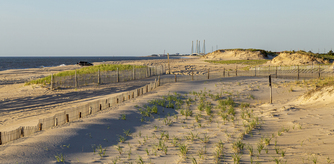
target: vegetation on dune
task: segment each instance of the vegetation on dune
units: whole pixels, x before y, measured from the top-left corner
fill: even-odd
[[[333,60],[334,58],[334,54],[332,50],[331,50],[327,53],[313,53],[312,51],[308,51],[308,52],[301,50],[297,51],[291,50],[293,51],[283,51],[280,53],[291,53],[289,54],[297,53],[305,55],[307,55],[323,59],[328,60]]]
[[[250,51],[252,52],[259,51],[267,57],[269,55],[277,56],[276,55],[278,54],[276,53],[271,51],[267,51],[262,49],[255,49],[251,48],[247,49],[236,48],[234,49],[224,49],[222,50],[229,51],[237,51],[235,50],[242,51]],[[218,51],[220,51],[219,49]]]
[[[218,61],[212,60],[204,60],[207,62],[211,63],[226,64],[238,64],[253,65],[259,65],[264,64],[270,60],[262,59],[264,60],[222,60]]]
[[[103,71],[116,71],[118,67],[119,71],[124,70],[129,70],[133,69],[133,66],[134,65],[130,65],[112,64],[101,64],[101,65],[86,67],[84,67],[80,69],[67,71],[63,71],[53,75],[55,76],[53,77],[58,77],[73,76],[75,75],[75,71],[76,71],[78,75],[83,74],[89,74],[98,72],[98,70]],[[38,84],[49,84],[51,81],[51,75],[43,78],[38,79],[27,82],[26,83],[25,85]],[[135,65],[134,67],[137,68],[146,68],[146,66],[141,66]]]
[[[305,80],[301,82],[298,82],[298,84],[302,84],[306,86],[314,86],[315,88],[309,91],[305,94],[305,97],[311,97],[313,94],[314,93],[319,91],[326,87],[333,86],[334,86],[334,82],[333,80],[334,78],[332,77],[325,77],[327,78],[323,78],[313,79],[305,81]]]

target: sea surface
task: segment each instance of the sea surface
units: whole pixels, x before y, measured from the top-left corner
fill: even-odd
[[[162,59],[167,59],[167,57],[136,57],[132,56],[128,57],[121,57],[117,56],[119,57],[0,57],[0,71],[11,69],[20,69],[33,68],[48,67],[64,65],[72,65],[76,64],[80,61],[84,61],[92,63],[93,62],[113,61],[128,60],[141,60]],[[171,56],[170,59],[174,59],[181,58],[183,57],[177,56]]]

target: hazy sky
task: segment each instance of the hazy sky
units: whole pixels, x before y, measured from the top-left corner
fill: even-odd
[[[334,45],[334,0],[328,0],[201,0],[62,0],[0,0],[0,56],[103,56],[107,55],[116,56],[126,56],[149,55],[155,53],[161,54],[165,51],[171,53],[191,53],[191,41],[200,40],[202,45],[204,38],[206,41],[206,51],[210,51],[218,45],[218,49],[231,48],[257,48],[274,51],[289,50],[303,50],[317,52],[329,51]]]

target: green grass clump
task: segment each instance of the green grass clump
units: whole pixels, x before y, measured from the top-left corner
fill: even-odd
[[[101,65],[86,67],[84,67],[80,69],[74,70],[64,71],[54,74],[54,77],[60,77],[73,76],[75,75],[75,71],[77,71],[77,75],[84,74],[90,74],[98,72],[99,69],[101,72],[108,71],[116,71],[118,67],[119,71],[126,70],[131,70],[133,69],[133,65],[109,64],[101,64]],[[51,82],[51,75],[46,77],[30,81],[25,83],[25,85],[38,84],[50,84]],[[146,68],[146,66],[140,66],[136,65],[135,68]]]
[[[222,60],[218,61],[212,60],[205,60],[205,61],[210,63],[225,64],[237,64],[252,65],[260,65],[264,64],[270,60],[262,59],[264,60]]]
[[[224,100],[220,100],[218,101],[218,105],[221,107],[228,105],[234,106],[235,103],[234,102],[232,98],[230,97],[228,97],[228,98]]]
[[[243,142],[239,140],[240,141],[233,142],[232,147],[235,153],[239,153],[244,149],[245,143],[243,143]]]

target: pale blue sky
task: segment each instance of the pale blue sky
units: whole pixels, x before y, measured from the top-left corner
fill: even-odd
[[[218,49],[231,48],[256,48],[274,51],[291,50],[303,50],[317,52],[329,51],[333,47],[334,37],[334,0],[328,0],[206,0],[116,0],[0,0],[0,56],[103,56],[107,55],[116,56],[138,56],[164,52],[175,53],[190,53],[191,47],[191,41],[206,40],[206,50],[210,51],[218,45]]]

